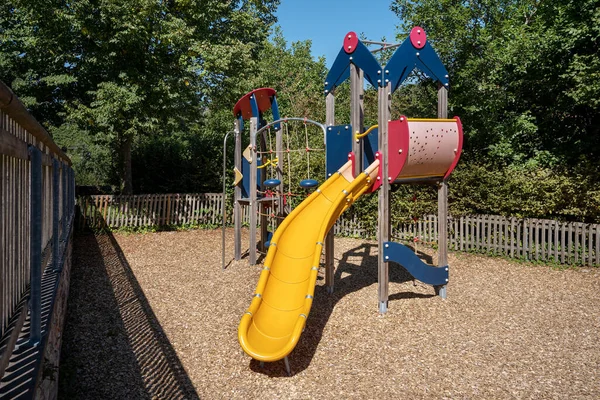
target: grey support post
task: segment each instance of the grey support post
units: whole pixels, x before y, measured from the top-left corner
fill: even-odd
[[[276,167],[276,173],[277,179],[281,182],[278,188],[279,193],[277,197],[277,212],[272,212],[277,216],[276,221],[276,229],[280,224],[285,216],[284,203],[284,197],[283,195],[285,187],[283,179],[283,171],[281,166],[283,163],[284,154],[283,147],[283,134],[282,129],[276,130],[276,155],[279,160]]]
[[[325,256],[326,278],[326,287],[329,294],[333,293],[334,287],[334,274],[335,270],[334,261],[334,227],[327,233],[325,241]],[[331,126],[335,124],[335,94],[331,92],[326,95],[326,126]]]
[[[60,197],[60,162],[54,158],[52,160],[52,262],[53,270],[57,271],[59,270],[60,248],[60,234],[59,230],[60,226],[60,209],[59,205]]]
[[[447,247],[448,231],[448,186],[445,180],[438,183],[438,267],[448,267],[448,251]],[[438,90],[438,118],[445,119],[448,117],[447,108],[447,99],[448,93],[447,88],[442,85],[439,85]],[[435,286],[436,294],[443,298],[447,298],[447,285]]]
[[[378,89],[378,101],[379,105],[378,110],[378,134],[379,150],[381,153],[380,163],[381,174],[383,181],[378,192],[378,233],[377,237],[379,250],[378,257],[378,288],[379,312],[383,314],[387,312],[388,304],[389,275],[388,264],[383,255],[384,242],[390,241],[390,212],[389,208],[390,188],[390,183],[388,180],[388,131],[390,115],[391,99],[391,85],[389,82],[387,85]]]
[[[30,301],[30,328],[29,345],[36,346],[41,342],[41,292],[42,264],[41,250],[42,234],[42,209],[43,205],[42,200],[43,180],[42,153],[36,146],[29,146],[29,152],[31,164],[30,169],[31,189],[30,196]]]
[[[363,152],[362,150],[363,144],[362,140],[355,139],[355,135],[363,132],[364,116],[364,75],[363,71],[352,63],[350,65],[350,76],[351,94],[350,103],[351,113],[350,117],[352,129],[352,151],[356,156],[355,161],[354,176],[358,176],[362,171],[364,166],[362,165],[363,161]]]
[[[261,251],[267,251],[265,244],[267,240],[268,231],[268,227],[267,206],[264,201],[259,203],[258,208],[260,211],[260,219],[259,217],[260,225]],[[263,131],[260,135],[260,147],[261,151],[267,148],[266,140],[266,136],[267,132]],[[263,188],[263,183],[266,179],[266,175],[267,173],[266,168],[262,168],[259,173],[260,179],[259,185]],[[255,152],[258,166],[258,159],[263,157],[258,152]]]
[[[235,260],[241,260],[241,237],[242,211],[240,201],[242,194],[241,187],[237,184],[234,189],[234,254]],[[242,168],[241,165],[242,149],[241,151],[242,141],[241,123],[240,119],[236,119],[235,124],[235,156],[234,154],[235,166],[239,172]]]
[[[250,120],[250,141],[252,160],[250,164],[250,224],[249,265],[255,265],[257,261],[257,227],[258,213],[257,190],[256,191],[257,183],[257,160],[258,156],[257,149],[256,133],[258,128],[258,121],[257,117],[252,117]]]

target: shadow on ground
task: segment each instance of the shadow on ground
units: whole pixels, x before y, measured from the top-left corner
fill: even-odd
[[[326,325],[337,303],[345,296],[374,284],[378,283],[377,268],[377,245],[365,243],[344,253],[341,259],[336,261],[336,266],[334,282],[334,293],[329,295],[325,285],[317,285],[315,289],[315,300],[302,337],[297,346],[289,356],[292,375],[304,370],[310,365],[324,331]],[[288,376],[283,361],[266,363],[262,367],[258,361],[252,359],[249,366],[253,371],[265,374],[271,377],[281,377]],[[389,282],[403,283],[413,281],[413,277],[401,266],[395,263],[389,263]],[[432,289],[432,295],[413,292],[404,292],[389,294],[389,301],[413,298],[430,298],[435,296]],[[418,252],[419,257],[426,263],[432,264],[432,257],[424,253]],[[351,260],[360,260],[360,264],[356,264]]]
[[[198,399],[199,397],[173,348],[151,308],[122,251],[111,233],[77,235],[75,239],[71,284],[61,355],[58,397],[66,399]]]

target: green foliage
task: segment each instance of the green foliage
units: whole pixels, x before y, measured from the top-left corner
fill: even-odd
[[[544,2],[536,0],[474,0],[459,2],[448,0],[397,0],[392,3],[392,8],[403,21],[402,27],[406,32],[414,25],[424,26],[429,38],[447,66],[451,77],[450,107],[453,113],[461,116],[465,127],[467,158],[480,161],[489,156],[496,162],[522,164],[533,158],[550,153],[552,162],[560,162],[570,167],[578,163],[581,154],[590,159],[597,158],[600,150],[599,120],[600,64],[598,60],[600,29],[600,9],[597,2],[588,0],[575,2],[567,0]]]
[[[209,106],[215,104],[232,104],[243,82],[253,71],[270,25],[274,22],[274,12],[279,0],[263,0],[223,2],[218,0],[140,1],[129,0],[107,1],[81,0],[76,2],[12,0],[0,5],[0,79],[10,84],[17,94],[24,99],[40,122],[50,127],[57,141],[71,141],[78,129],[81,140],[80,148],[68,149],[84,155],[95,153],[97,147],[105,147],[108,154],[92,155],[96,162],[111,162],[98,168],[116,171],[101,179],[112,179],[104,183],[119,183],[125,193],[132,190],[131,152],[140,136],[179,135],[183,132],[202,135],[198,121]],[[76,171],[85,170],[85,165],[76,163]]]

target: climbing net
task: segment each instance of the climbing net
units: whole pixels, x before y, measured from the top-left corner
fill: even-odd
[[[260,145],[256,154],[262,160],[259,168],[262,172],[263,181],[258,192],[264,201],[270,198],[272,202],[267,212],[261,207],[258,211],[260,215],[267,216],[270,221],[271,228],[274,229],[277,220],[284,219],[287,213],[282,210],[277,210],[275,204],[283,202],[284,209],[290,210],[297,206],[322,180],[325,174],[325,160],[324,137],[325,127],[321,124],[305,118],[285,118],[267,125],[257,132],[257,141]]]

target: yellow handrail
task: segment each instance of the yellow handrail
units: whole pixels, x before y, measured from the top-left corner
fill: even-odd
[[[373,130],[379,127],[377,126],[379,125],[372,125],[368,130],[361,134],[356,134],[355,138],[358,139],[365,137],[367,135]]]

